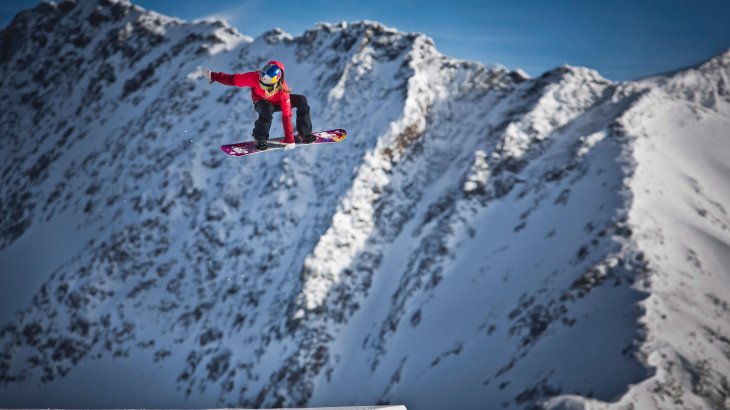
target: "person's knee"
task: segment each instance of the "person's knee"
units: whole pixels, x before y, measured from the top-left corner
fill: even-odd
[[[298,111],[302,113],[306,113],[309,112],[310,107],[309,106],[306,97],[302,95],[301,94],[298,98],[298,108],[297,106]]]
[[[269,101],[261,101],[257,102],[256,110],[261,118],[266,120],[270,120],[273,116],[274,110],[274,106]]]

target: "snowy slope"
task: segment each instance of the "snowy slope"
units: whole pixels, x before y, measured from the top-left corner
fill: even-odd
[[[617,407],[633,404],[639,408],[730,408],[730,371],[730,329],[728,300],[730,293],[730,221],[727,213],[730,197],[728,185],[730,149],[730,52],[725,52],[700,66],[640,85],[651,87],[619,120],[632,144],[629,157],[633,170],[626,185],[632,197],[628,218],[636,248],[649,269],[644,285],[651,293],[643,304],[646,311],[641,320],[647,336],[640,352],[655,374],[635,387],[620,400]],[[602,408],[606,406],[591,402],[591,407]]]
[[[728,323],[728,160],[730,152],[730,51],[696,67],[638,82],[612,83],[590,69],[562,66],[531,80],[519,71],[451,59],[438,53],[428,36],[397,31],[373,22],[320,24],[296,38],[276,28],[251,39],[220,21],[185,22],[150,12],[120,0],[83,0],[41,5],[18,15],[0,34],[0,128],[2,132],[0,343],[0,407],[103,407],[320,406],[404,403],[411,409],[560,407],[719,408],[730,406]],[[315,129],[346,127],[349,135],[345,143],[237,159],[224,156],[218,145],[248,139],[254,118],[247,91],[204,82],[200,67],[229,72],[255,70],[272,58],[285,62],[289,85],[309,98]],[[277,120],[271,134],[282,133]]]

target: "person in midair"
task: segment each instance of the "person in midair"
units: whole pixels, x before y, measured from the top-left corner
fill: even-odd
[[[228,86],[250,87],[255,110],[259,115],[254,125],[253,136],[257,150],[267,150],[267,142],[274,112],[280,111],[282,115],[282,123],[285,136],[283,142],[286,148],[293,148],[295,141],[292,126],[292,107],[296,108],[296,127],[299,139],[305,143],[315,142],[316,138],[312,133],[312,126],[309,113],[310,109],[305,96],[297,94],[292,94],[284,78],[284,66],[281,62],[272,60],[262,70],[243,73],[228,74],[221,72],[215,72],[205,69],[203,73],[210,83],[215,81]]]

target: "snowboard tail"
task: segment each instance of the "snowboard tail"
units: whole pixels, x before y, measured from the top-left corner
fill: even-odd
[[[231,144],[221,145],[221,149],[227,154],[231,156],[244,156],[262,152],[273,151],[284,149],[283,137],[268,139],[268,149],[262,151],[255,149],[255,141],[249,141]],[[321,131],[312,133],[318,138],[313,142],[307,143],[296,141],[295,146],[335,143],[340,142],[346,138],[347,134],[344,129],[333,129],[335,130]]]

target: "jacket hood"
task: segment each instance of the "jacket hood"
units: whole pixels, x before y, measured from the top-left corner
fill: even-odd
[[[284,64],[280,62],[275,60],[272,60],[267,63],[270,64],[276,65],[281,69],[282,73],[286,70],[285,69]]]

